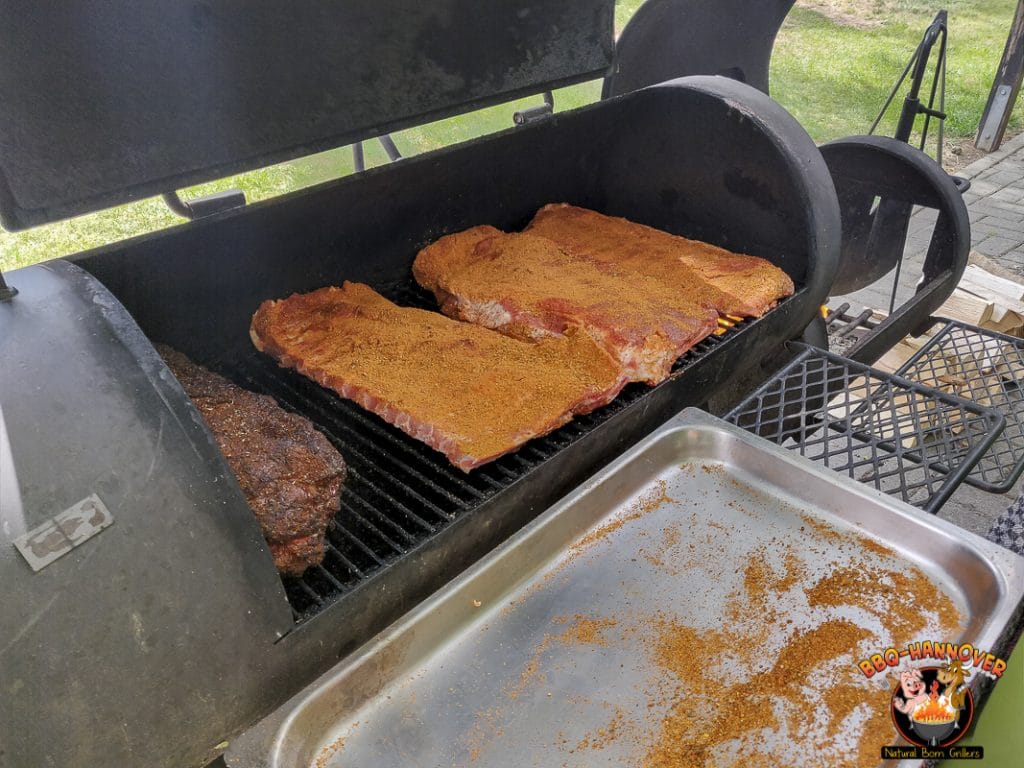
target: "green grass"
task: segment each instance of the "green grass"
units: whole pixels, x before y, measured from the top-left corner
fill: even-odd
[[[151,198],[138,202],[17,233],[9,233],[0,228],[0,269],[8,270],[56,257],[72,254],[108,243],[175,225],[184,221],[169,210],[160,198]],[[344,147],[293,161],[197,186],[181,192],[187,198],[231,188],[241,188],[249,203],[353,173],[351,147]],[[393,134],[393,138],[403,156],[421,153],[511,127],[513,112],[523,107],[540,104],[540,96],[478,111],[460,118],[433,123]],[[593,82],[556,91],[554,95],[557,111],[572,109],[597,100],[600,94],[600,83]],[[372,167],[387,162],[387,157],[377,141],[364,143],[366,165]]]
[[[771,75],[772,95],[795,115],[818,142],[867,131],[883,103],[884,99],[911,56],[922,33],[934,15],[934,4],[912,0],[877,2],[854,3],[874,10],[863,14],[867,21],[878,26],[860,27],[837,22],[818,11],[797,6],[786,20],[774,50]],[[948,117],[945,134],[952,138],[975,135],[1016,5],[1013,0],[945,0],[943,4],[949,11],[949,33],[946,106]],[[892,134],[902,101],[901,91],[878,132]],[[1011,123],[1011,128],[1020,128],[1021,118],[1019,107]],[[924,82],[930,85],[931,69]]]
[[[772,62],[771,94],[797,117],[817,142],[866,132],[933,15],[935,6],[921,0],[802,0],[788,18],[778,38]],[[943,0],[951,15],[947,96],[947,137],[961,137],[974,135],[1016,6],[1015,0]],[[182,222],[156,198],[18,233],[0,232],[0,269],[8,269],[66,255]],[[242,188],[252,202],[353,172],[350,149],[346,147],[211,183],[184,192],[186,197],[234,187]],[[512,112],[520,106],[539,103],[538,97],[403,131],[393,137],[404,155],[416,154],[510,127]],[[560,111],[596,101],[601,86],[594,82],[556,92],[556,109]],[[642,0],[621,0],[617,4],[616,25],[621,29]],[[375,142],[366,146],[368,166],[386,162],[382,149]],[[891,134],[899,106],[899,98],[881,132]],[[1012,129],[1021,127],[1020,108],[1011,122]]]

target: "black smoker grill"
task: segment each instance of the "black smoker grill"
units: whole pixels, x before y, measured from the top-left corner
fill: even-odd
[[[844,217],[872,215],[861,203],[878,179],[858,155],[847,163],[836,149],[821,154],[800,126],[765,94],[732,79],[702,76],[667,82],[483,138],[253,205],[222,210],[173,229],[10,273],[6,280],[18,293],[0,304],[0,575],[0,766],[200,766],[216,758],[228,741],[512,533],[602,465],[685,406],[741,395],[740,382],[760,382],[780,364],[786,340],[813,335],[840,251],[840,214],[832,174],[839,180]],[[612,0],[441,2],[156,3],[93,7],[17,0],[0,6],[0,219],[9,230],[40,224],[525,95],[602,76],[613,64]],[[611,405],[466,476],[418,442],[254,351],[248,338],[249,317],[262,300],[348,280],[368,282],[402,305],[434,306],[411,282],[410,265],[418,248],[443,234],[481,223],[516,230],[543,204],[562,200],[769,258],[793,276],[798,292],[770,313],[705,341],[678,363],[671,379],[653,389],[632,385]],[[314,421],[340,449],[351,469],[325,561],[300,579],[279,579],[253,517],[215,443],[150,342],[163,342]],[[955,237],[940,226],[927,302],[860,345],[867,358],[926,317],[963,268]],[[47,539],[36,571],[11,543],[28,533]],[[191,205],[193,214],[237,204],[224,196]],[[899,149],[910,178],[931,162]],[[777,26],[791,2],[770,9]]]

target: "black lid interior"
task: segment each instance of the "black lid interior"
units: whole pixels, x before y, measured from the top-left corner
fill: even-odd
[[[202,0],[160,1],[11,0],[0,4],[0,222],[10,231],[53,221],[349,143],[356,140],[602,75],[612,63],[614,0]]]

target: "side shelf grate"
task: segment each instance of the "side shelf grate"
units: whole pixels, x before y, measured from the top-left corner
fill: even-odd
[[[726,420],[775,442],[825,466],[931,512],[936,512],[1002,431],[1005,421],[999,413],[966,400],[812,347],[804,347],[798,356],[726,416]]]
[[[899,375],[962,398],[999,413],[1005,418],[1006,426],[967,477],[965,482],[987,491],[1001,493],[1009,491],[1024,470],[1024,391],[1024,340],[951,320],[937,319],[942,326],[925,345],[897,371]]]

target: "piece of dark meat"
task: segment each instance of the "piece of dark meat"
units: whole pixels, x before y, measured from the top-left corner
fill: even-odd
[[[234,474],[268,541],[276,567],[282,574],[296,576],[322,561],[325,553],[325,530],[339,508],[339,496],[346,474],[346,465],[339,453],[307,419],[283,410],[272,398],[240,388],[223,377],[196,364],[178,351],[159,345],[158,350],[208,425]]]

